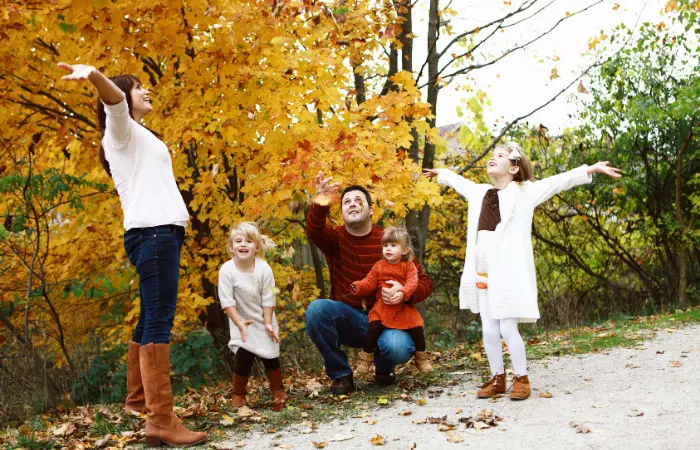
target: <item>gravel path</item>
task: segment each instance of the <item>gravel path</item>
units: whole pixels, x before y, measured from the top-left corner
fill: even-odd
[[[605,449],[609,448],[648,449],[673,449],[700,448],[700,325],[674,331],[666,330],[634,349],[619,349],[576,357],[561,357],[531,363],[529,376],[533,384],[533,396],[525,401],[515,402],[503,398],[493,402],[474,398],[477,381],[467,379],[462,384],[446,389],[434,398],[427,397],[425,406],[396,400],[390,407],[367,410],[366,416],[320,424],[311,434],[307,424],[294,425],[276,434],[252,433],[244,438],[247,448],[263,449],[278,448],[314,449],[314,442],[327,443],[327,449],[445,449],[469,447],[490,448],[530,448]],[[492,410],[503,419],[496,426],[482,429],[468,428],[457,420],[477,415],[483,409]],[[438,423],[415,423],[447,415],[446,423],[457,425],[453,431],[441,431]],[[383,436],[384,445],[378,448],[369,441],[377,435]],[[232,448],[242,439],[238,435],[222,445]],[[551,398],[539,396],[551,392]],[[411,415],[400,415],[411,409]]]

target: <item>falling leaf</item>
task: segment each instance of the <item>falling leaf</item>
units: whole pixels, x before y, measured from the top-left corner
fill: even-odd
[[[376,435],[376,436],[370,439],[370,443],[373,445],[377,446],[381,446],[385,444],[385,439],[384,437],[380,435]]]
[[[399,414],[402,416],[408,416],[412,414],[413,413],[412,410],[406,410],[408,411],[404,411]]]
[[[552,394],[549,391],[539,392],[538,396],[542,398],[552,398]]]
[[[589,91],[584,85],[582,80],[581,79],[577,87],[577,92],[584,94],[588,94],[590,93]]]
[[[683,362],[674,360],[675,361],[670,361],[670,367],[677,368],[682,366],[682,363]]]
[[[553,80],[560,77],[560,76],[558,73],[557,67],[556,66],[552,68],[551,71],[549,79],[552,80]]]
[[[451,430],[446,433],[447,437],[447,441],[453,443],[459,443],[464,441],[464,438],[455,431]]]
[[[319,448],[321,449],[326,447],[328,445],[327,442],[317,442],[313,441],[312,444],[315,446],[313,447]]]
[[[613,7],[612,6],[612,10],[618,10],[620,8],[620,4],[619,3],[615,3]]]
[[[505,6],[511,6],[512,2],[510,1],[505,1],[503,2]]]

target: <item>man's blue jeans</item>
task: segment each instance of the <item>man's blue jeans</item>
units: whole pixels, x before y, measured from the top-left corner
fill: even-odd
[[[368,316],[366,311],[354,308],[342,302],[328,299],[319,299],[312,302],[308,307],[305,314],[306,328],[308,334],[323,356],[327,375],[334,380],[351,374],[352,370],[348,362],[345,352],[341,349],[341,345],[357,348],[362,348],[362,340],[368,328]],[[379,338],[375,361],[376,374],[390,374],[396,365],[407,362],[415,352],[415,347],[412,339],[409,334],[402,330],[386,329]]]
[[[125,250],[130,261],[137,269],[139,276],[140,300],[140,309],[139,318],[133,336],[133,341],[145,345],[151,343],[169,343],[176,307],[179,278],[180,253],[184,235],[184,227],[172,225],[163,225],[154,227],[131,229],[125,232],[124,237]]]

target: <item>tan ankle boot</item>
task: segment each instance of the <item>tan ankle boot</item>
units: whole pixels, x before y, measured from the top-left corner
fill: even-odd
[[[490,381],[482,385],[480,390],[476,393],[478,398],[491,398],[497,395],[501,394],[505,394],[506,390],[506,377],[505,373],[503,374],[498,374],[493,376]]]
[[[530,395],[531,391],[531,386],[527,375],[518,377],[514,375],[514,381],[511,389],[510,396],[510,400],[523,400],[527,399]]]
[[[280,410],[285,402],[288,398],[287,394],[285,393],[282,376],[281,369],[278,369],[267,372],[267,375],[271,392],[273,396],[275,405],[274,410]]]
[[[249,378],[248,376],[243,376],[233,373],[233,385],[232,402],[231,404],[233,408],[239,408],[245,405],[246,403],[247,385]]]
[[[425,351],[416,351],[414,355],[414,363],[420,372],[432,372],[433,368],[430,361],[430,354]]]
[[[372,365],[374,358],[374,353],[368,353],[361,349],[358,355],[358,361],[355,370],[355,374],[360,375],[364,375],[369,373],[370,367]]]
[[[127,395],[124,406],[125,412],[131,412],[146,413],[146,408],[144,390],[141,377],[139,352],[140,350],[140,344],[132,341],[129,342],[127,361]]]
[[[202,432],[194,432],[185,428],[173,411],[174,404],[170,380],[170,349],[169,344],[147,344],[140,347],[140,365],[148,413],[145,432],[147,447],[158,447],[164,444],[172,446],[184,446],[201,444],[206,442],[206,434]]]

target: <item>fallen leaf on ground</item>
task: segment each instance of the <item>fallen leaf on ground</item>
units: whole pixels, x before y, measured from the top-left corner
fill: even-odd
[[[412,423],[416,425],[428,424],[428,420],[427,419],[423,419],[421,420],[413,420]]]
[[[326,447],[328,445],[327,442],[317,442],[313,441],[312,444],[315,446],[313,447],[319,448],[321,449]]]
[[[431,424],[438,424],[444,421],[446,421],[447,417],[447,415],[445,415],[441,417],[428,417],[426,420]]]
[[[406,410],[408,411],[404,411],[399,414],[402,416],[408,416],[412,414],[412,410]]]
[[[643,416],[644,414],[644,412],[640,411],[633,407],[628,415],[630,417],[636,417]]]
[[[680,361],[670,361],[670,367],[677,368],[682,366],[682,362]]]
[[[425,398],[421,398],[417,400],[416,403],[417,404],[421,406],[423,406],[427,404],[427,400]]]
[[[478,422],[474,422],[473,428],[478,429],[484,429],[492,427],[488,424],[483,422],[477,421]]]
[[[60,437],[72,435],[71,434],[76,431],[76,427],[70,422],[66,422],[57,428],[53,431],[53,435],[56,437]]]
[[[254,415],[255,413],[254,411],[245,405],[238,408],[237,413],[238,417],[249,417]]]
[[[248,444],[244,441],[237,441],[235,445],[236,448],[241,448],[246,446]]]
[[[107,434],[101,439],[96,441],[94,445],[95,445],[96,448],[100,448],[104,446],[112,437],[112,435],[111,434]]]
[[[377,421],[376,419],[369,419],[365,421],[364,422],[370,425],[374,425],[378,422]]]
[[[385,439],[384,437],[380,435],[377,435],[369,440],[372,445],[379,446],[384,445],[385,443]]]
[[[552,394],[549,391],[539,392],[538,396],[542,398],[552,398]]]
[[[444,432],[448,431],[456,429],[454,428],[457,426],[448,422],[441,422],[438,427],[438,429],[440,432]]]
[[[331,438],[327,440],[333,442],[339,442],[349,440],[354,438],[354,436],[352,435],[336,435]]]
[[[626,368],[634,369],[639,368],[642,366],[638,364],[626,364],[625,367]]]
[[[586,426],[573,421],[572,421],[568,423],[572,428],[576,429],[576,432],[579,433],[586,434],[591,432],[592,430],[588,427]]]
[[[221,425],[226,426],[230,426],[234,424],[234,419],[231,417],[225,414],[221,416],[221,420],[219,422]]]
[[[446,433],[447,437],[447,441],[453,443],[459,443],[464,441],[464,438],[455,431],[451,430]]]
[[[666,352],[663,350],[658,350],[657,349],[656,354],[663,354]]]
[[[377,402],[377,404],[382,405],[386,405],[388,403],[388,399],[384,398],[379,398]]]
[[[460,408],[458,408],[455,412],[456,415],[458,415],[462,413],[464,411]]]

